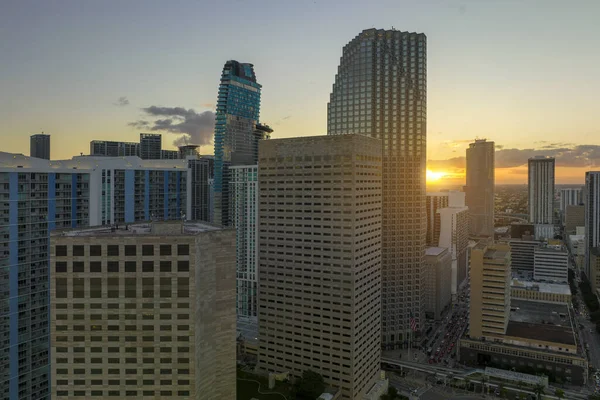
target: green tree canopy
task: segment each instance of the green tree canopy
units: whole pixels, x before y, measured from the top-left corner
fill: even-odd
[[[294,386],[294,390],[295,394],[297,400],[314,400],[320,396],[324,392],[325,388],[325,384],[322,376],[319,374],[311,370],[307,370],[303,372],[303,373],[301,378],[297,380]]]

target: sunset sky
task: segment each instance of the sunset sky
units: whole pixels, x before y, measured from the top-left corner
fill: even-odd
[[[254,64],[258,80],[263,86],[261,120],[274,128],[273,138],[326,134],[326,105],[343,47],[363,29],[374,27],[427,33],[428,41],[428,167],[436,176],[461,181],[466,147],[476,136],[497,142],[497,183],[525,183],[527,157],[540,154],[557,156],[557,183],[582,183],[584,170],[600,169],[600,76],[598,70],[600,63],[600,1],[529,0],[375,0],[371,1],[295,0],[176,0],[166,1],[144,0],[24,0],[3,2],[0,11],[0,135],[3,151],[28,153],[28,136],[43,131],[52,135],[52,158],[66,158],[89,151],[90,139],[138,141],[138,132],[153,128],[163,133],[163,146],[169,148],[191,125],[205,128],[215,104],[221,69],[228,58]],[[203,154],[213,153],[205,130],[194,132],[191,141],[204,141]]]

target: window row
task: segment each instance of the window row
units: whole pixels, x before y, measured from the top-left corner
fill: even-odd
[[[69,246],[71,249],[71,256],[85,256],[87,255],[91,257],[112,256],[121,256],[121,247],[123,247],[123,254],[126,256],[138,256],[138,247],[141,247],[141,256],[155,256],[155,246],[151,244],[145,244],[140,246],[136,245],[117,245],[107,245],[104,253],[102,245],[91,245],[87,246],[83,245],[75,245],[71,246],[63,245],[56,245],[55,254],[58,257],[67,257],[69,253]],[[158,246],[159,250],[159,255],[164,256],[174,255],[172,249],[173,246],[169,244],[162,244]],[[177,244],[177,255],[182,256],[189,255],[189,244]],[[88,251],[86,255],[85,248],[88,247]]]
[[[55,273],[66,273],[68,272],[79,273],[91,272],[89,273],[103,273],[101,272],[116,273],[123,272],[130,273],[134,273],[138,272],[138,266],[141,267],[141,272],[150,273],[155,272],[155,261],[142,261],[140,265],[135,261],[108,261],[104,264],[100,261],[91,261],[88,263],[81,261],[74,261],[70,263],[59,261],[55,262]],[[173,272],[173,261],[158,261],[158,272]],[[189,272],[189,261],[185,260],[178,260],[176,264],[177,266],[177,272]]]

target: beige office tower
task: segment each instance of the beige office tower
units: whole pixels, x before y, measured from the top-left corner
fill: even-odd
[[[50,312],[51,318],[51,390],[53,399],[108,399],[112,398],[159,399],[236,399],[235,232],[200,223],[178,221],[148,224],[55,231],[51,236]]]
[[[378,379],[380,368],[381,337],[381,144],[379,140],[359,135],[342,135],[270,140],[261,142],[259,152],[259,343],[258,366],[263,372],[288,372],[295,378],[310,369],[322,375],[327,384],[338,389],[343,399],[362,399]]]
[[[362,31],[344,47],[328,105],[328,135],[359,134],[381,139],[383,188],[382,275],[382,344],[388,348],[406,345],[409,337],[416,338],[411,333],[412,317],[419,331],[424,319],[425,295],[424,285],[425,275],[424,263],[427,226],[425,202],[426,182],[427,45],[426,34],[394,30],[368,29]]]
[[[492,244],[479,243],[471,250],[471,283],[469,336],[474,339],[484,338],[489,340],[500,339],[505,335],[509,319],[510,305],[511,259],[510,246],[506,244]]]

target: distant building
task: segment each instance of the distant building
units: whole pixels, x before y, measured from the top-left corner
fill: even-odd
[[[164,159],[166,160],[171,159],[175,159],[186,158],[184,157],[180,157],[180,152],[177,150],[161,150],[160,153],[160,159]]]
[[[597,246],[590,249],[590,253],[589,257],[590,261],[589,266],[590,273],[589,280],[593,291],[599,295],[600,285],[600,250]]]
[[[510,292],[511,270],[511,255],[510,248],[507,244],[488,245],[481,243],[471,250],[470,311],[469,334],[471,338],[491,340],[503,337],[507,329],[511,301]],[[487,294],[493,292],[493,297]]]
[[[452,259],[451,290],[452,295],[456,296],[460,288],[466,280],[468,273],[469,220],[468,209],[465,205],[465,192],[452,191],[448,193],[448,206],[437,211],[440,217],[440,229],[438,245],[440,247],[448,248]]]
[[[131,142],[103,141],[99,140],[94,140],[90,142],[90,155],[93,156],[121,157],[132,156],[140,156],[139,143]]]
[[[558,282],[568,282],[568,259],[569,255],[567,249],[562,245],[554,245],[549,244],[536,247],[534,251],[534,280],[540,280]]]
[[[179,146],[178,150],[179,154],[179,158],[184,159],[187,157],[192,157],[196,158],[201,156],[200,155],[198,151],[199,146],[197,145],[182,145],[184,146]]]
[[[585,226],[585,205],[567,205],[565,210],[564,221],[564,229],[566,233],[574,233],[578,226]]]
[[[533,273],[534,269],[534,257],[535,249],[539,246],[541,242],[533,239],[533,237],[527,238],[528,237],[521,239],[510,239],[508,242],[511,249],[511,254],[512,270]]]
[[[326,384],[340,390],[342,399],[360,399],[379,381],[381,346],[381,225],[382,161],[381,144],[378,140],[361,135],[331,135],[260,141],[258,162],[259,218],[258,230],[260,295],[258,299],[259,339],[258,370],[278,373],[287,372],[296,379],[308,368],[322,375]]]
[[[555,159],[550,157],[540,157],[542,156],[528,159],[528,188],[529,194],[528,198],[529,210],[529,221],[534,224],[551,225],[554,223],[554,206],[555,184]]]
[[[162,137],[160,134],[140,133],[140,158],[147,160],[162,159]]]
[[[236,394],[235,247],[234,232],[201,223],[165,222],[161,223],[55,231],[50,240],[51,267],[50,291],[51,393],[53,399],[126,397],[145,398],[235,399]]]
[[[50,150],[50,135],[46,134],[35,134],[30,136],[30,156],[33,157],[48,160],[50,160],[51,151]]]
[[[570,252],[574,258],[575,263],[575,267],[580,270],[584,270],[586,244],[585,237],[585,227],[576,227],[576,234],[568,236],[568,244]]]
[[[560,190],[560,212],[563,223],[565,218],[568,205],[569,206],[579,206],[582,202],[582,187],[576,188],[565,188]]]
[[[511,299],[520,299],[551,303],[563,303],[568,304],[572,303],[572,295],[568,283],[563,283],[561,284],[519,280],[513,278],[511,282]]]
[[[451,287],[452,263],[452,257],[450,252],[447,248],[435,247],[430,247],[426,249],[425,257],[426,279],[425,283],[426,289],[426,317],[436,320],[440,320],[443,312],[451,303],[452,299]]]
[[[466,196],[466,205],[469,209],[470,221],[470,235],[477,237],[494,237],[494,200],[495,178],[495,153],[494,142],[483,139],[470,144],[466,152],[466,184],[465,188]]]
[[[585,248],[585,256],[584,271],[587,277],[591,278],[591,266],[590,253],[592,248],[600,247],[600,171],[588,171],[586,174],[586,182],[584,195],[585,213],[585,239],[586,243]]]
[[[440,236],[441,220],[438,210],[448,206],[448,192],[427,192],[426,197],[427,232],[426,241],[428,247],[434,247],[438,245]]]
[[[199,221],[211,222],[212,215],[211,202],[211,189],[214,170],[214,158],[210,155],[197,158],[189,158],[187,161],[189,171],[190,189],[188,192],[188,204],[190,204],[190,210],[189,219]]]

